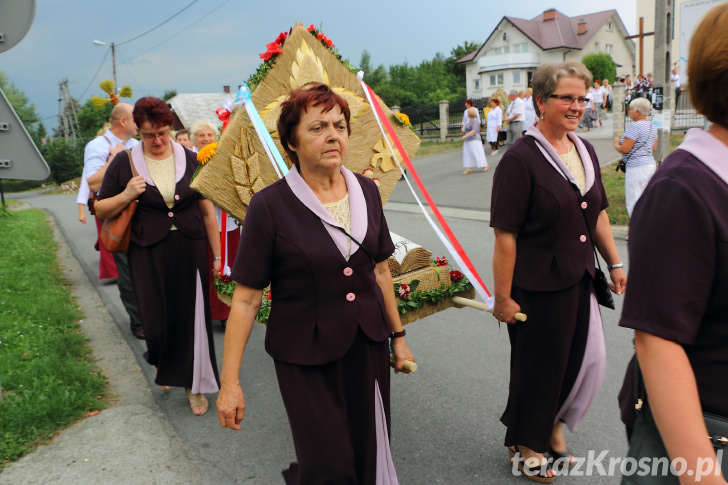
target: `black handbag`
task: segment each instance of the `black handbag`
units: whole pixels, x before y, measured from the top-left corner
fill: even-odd
[[[637,415],[630,439],[627,459],[634,463],[633,473],[623,475],[621,481],[623,485],[679,484],[679,479],[669,465],[670,461],[647,401],[647,395],[637,359],[634,357],[635,407]],[[728,418],[723,417],[708,413],[703,413],[710,440],[717,454],[717,463],[721,465],[723,477],[728,477],[728,460],[722,455],[728,449]],[[706,474],[715,474],[717,470],[708,470]]]
[[[598,303],[603,306],[614,310],[615,306],[611,290],[605,275],[602,271],[600,267],[598,258],[595,251],[595,257],[597,265],[595,269],[595,276],[593,282],[593,286]]]

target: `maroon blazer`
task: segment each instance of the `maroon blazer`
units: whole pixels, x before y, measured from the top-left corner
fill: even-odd
[[[513,286],[532,291],[556,291],[575,285],[587,272],[594,277],[595,257],[589,234],[594,234],[599,213],[608,206],[605,192],[602,184],[598,160],[593,147],[587,140],[582,140],[594,164],[595,182],[583,197],[587,207],[582,208],[575,191],[570,184],[546,159],[531,136],[523,136],[517,140],[501,159],[495,172],[491,200],[491,226],[511,232],[517,233],[517,251],[513,282]],[[588,230],[582,212],[590,224]]]
[[[199,208],[198,201],[202,196],[190,188],[190,181],[198,165],[195,154],[189,150],[185,150],[186,162],[186,170],[181,179],[177,182],[175,190],[175,202],[172,208],[168,208],[156,186],[146,184],[146,191],[140,195],[138,205],[132,221],[131,241],[140,246],[146,247],[156,244],[168,235],[173,223],[181,233],[192,239],[200,239],[207,238],[202,214]],[[112,161],[109,165],[103,179],[98,198],[103,199],[121,193],[132,176],[127,151],[121,151]]]
[[[359,328],[373,341],[382,342],[391,334],[391,326],[385,311],[382,293],[376,282],[370,258],[352,242],[353,253],[346,262],[319,218],[294,195],[286,180],[282,179],[260,191],[252,198],[243,224],[240,244],[232,273],[232,280],[250,287],[261,289],[271,284],[272,305],[265,338],[266,351],[276,360],[298,365],[320,365],[340,359],[353,343]],[[373,181],[356,174],[362,188],[367,207],[367,233],[361,243],[377,262],[383,261],[393,253],[394,248],[383,212],[379,192]]]

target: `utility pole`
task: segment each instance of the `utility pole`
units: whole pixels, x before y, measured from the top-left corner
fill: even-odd
[[[673,34],[673,13],[672,2],[655,1],[655,30],[653,78],[655,87],[662,89],[662,100],[652,99],[653,104],[661,106],[653,118],[658,128],[658,144],[655,158],[660,162],[669,154],[671,125],[673,111],[672,102],[672,93],[670,87],[671,49]],[[661,104],[655,101],[662,101]]]
[[[61,133],[65,140],[76,138],[78,129],[78,122],[76,110],[76,106],[68,88],[68,80],[65,79],[59,82],[59,95],[58,99],[59,103],[59,120],[58,122]]]

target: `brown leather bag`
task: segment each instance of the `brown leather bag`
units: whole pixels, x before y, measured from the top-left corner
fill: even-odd
[[[123,253],[128,251],[131,231],[131,222],[134,214],[137,207],[138,201],[134,199],[116,218],[104,220],[100,234],[100,239],[105,249],[112,253],[117,252]],[[129,160],[133,178],[138,175],[134,167],[129,150],[126,149]]]

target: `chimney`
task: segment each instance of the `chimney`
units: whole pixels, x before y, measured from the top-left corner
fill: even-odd
[[[228,85],[224,85],[223,88],[223,92],[226,94],[230,94],[230,86]]]
[[[555,8],[551,8],[549,9],[544,11],[543,14],[543,21],[554,20],[557,18],[557,12]]]
[[[586,20],[582,17],[583,18],[579,18],[577,26],[577,35],[582,35],[586,33],[587,31],[587,27]]]

